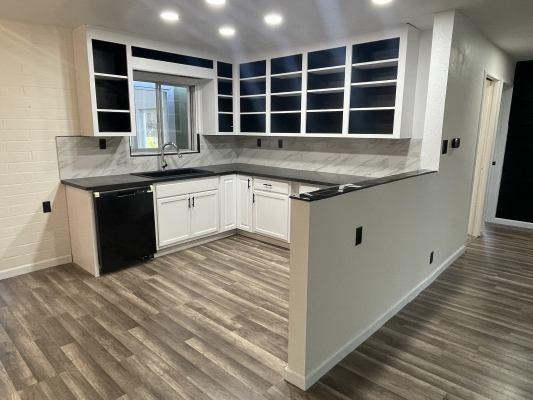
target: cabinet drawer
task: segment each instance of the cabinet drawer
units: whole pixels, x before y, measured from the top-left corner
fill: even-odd
[[[169,183],[156,184],[156,198],[160,199],[166,197],[183,195],[191,193],[200,192],[218,189],[219,181],[219,177],[209,178],[181,181]]]
[[[290,191],[290,184],[286,182],[282,182],[268,179],[254,178],[253,186],[255,190],[260,190],[262,191],[289,195]]]

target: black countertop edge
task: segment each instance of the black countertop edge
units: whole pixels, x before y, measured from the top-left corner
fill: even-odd
[[[291,199],[299,200],[307,202],[312,202],[330,198],[353,192],[358,191],[385,184],[424,175],[432,174],[438,172],[433,170],[417,170],[409,172],[394,175],[357,182],[352,185],[345,185],[332,187],[320,190],[310,193],[305,193],[298,196],[291,196]]]
[[[137,175],[130,174],[68,179],[60,180],[63,184],[69,186],[88,191],[100,191],[126,189],[131,188],[150,185],[158,183],[201,178],[234,174],[248,175],[281,180],[290,181],[319,186],[336,187],[341,184],[348,184],[368,181],[368,177],[352,175],[348,175],[282,168],[250,164],[223,164],[219,165],[193,167],[206,172],[198,174],[156,178],[141,177]]]

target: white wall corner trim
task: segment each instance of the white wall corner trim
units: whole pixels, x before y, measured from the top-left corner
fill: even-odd
[[[312,382],[311,384],[309,379],[306,380],[305,376],[294,371],[288,366],[286,366],[284,373],[284,379],[288,382],[303,390],[308,390],[313,383]]]
[[[17,276],[36,271],[60,265],[67,264],[72,262],[72,257],[70,254],[64,256],[48,259],[33,263],[17,266],[6,270],[0,271],[0,280],[1,280]]]
[[[335,353],[307,375],[309,376],[304,376],[293,371],[288,367],[286,367],[284,376],[285,380],[302,389],[307,390],[344,358],[358,347],[378,330],[390,319],[409,303],[413,300],[425,289],[443,272],[465,253],[466,246],[464,245],[458,249],[438,267],[424,280],[410,291],[399,301],[364,330],[359,332]]]

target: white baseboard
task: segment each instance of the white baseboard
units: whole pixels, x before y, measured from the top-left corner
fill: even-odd
[[[520,228],[533,229],[533,223],[531,223],[520,221],[511,220],[499,218],[494,218],[489,222],[494,224],[503,225]]]
[[[370,325],[369,327],[359,332],[336,352],[308,374],[304,376],[292,370],[287,365],[284,375],[284,379],[303,390],[307,390],[336,365],[365,341],[385,324],[389,320],[426,288],[445,270],[465,252],[465,246],[462,246],[456,251],[437,268],[433,272],[433,273],[409,292],[399,301]]]
[[[68,255],[45,260],[34,263],[27,264],[11,268],[6,270],[0,271],[0,280],[1,280],[32,272],[47,268],[69,263],[73,262],[72,261],[72,255]]]
[[[214,235],[198,239],[188,242],[172,246],[158,250],[154,257],[156,258],[167,255],[194,247],[225,238],[236,235],[237,230],[229,230],[229,231],[218,233]]]
[[[245,231],[243,230],[237,229],[237,234],[259,241],[260,241],[280,247],[290,250],[290,243],[283,241],[279,239],[271,238],[265,235],[252,232]]]

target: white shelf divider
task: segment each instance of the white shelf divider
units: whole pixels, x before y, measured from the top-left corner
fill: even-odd
[[[346,87],[336,87],[338,88],[333,88],[315,89],[311,89],[307,90],[307,93],[339,93],[344,92],[345,88]]]
[[[276,74],[271,75],[271,78],[288,79],[300,76],[301,74],[302,76],[302,71],[297,71],[293,72],[289,72]]]
[[[338,112],[342,112],[345,110],[343,109],[312,109],[314,110],[308,109],[307,112],[310,113],[321,113],[319,112],[327,113]]]
[[[292,91],[288,92],[283,92],[275,93],[271,93],[271,96],[287,97],[291,97],[301,95],[302,93],[302,91]]]
[[[361,82],[351,83],[352,88],[353,87],[379,87],[392,86],[396,86],[397,82],[397,78],[392,80],[371,81],[363,82]]]
[[[356,63],[352,64],[352,67],[363,70],[366,69],[372,69],[389,67],[396,66],[398,65],[399,59],[395,58],[396,59],[392,59],[373,61],[360,63]]]
[[[97,112],[115,113],[130,113],[130,110],[111,109],[97,109]]]
[[[245,78],[241,78],[240,81],[255,81],[264,80],[268,77],[266,75],[264,76],[251,77]]]
[[[98,79],[117,80],[128,80],[128,76],[119,75],[100,73],[94,73],[95,78]]]
[[[255,98],[264,97],[267,95],[264,93],[262,94],[246,95],[239,96],[242,98]]]
[[[395,107],[365,107],[361,108],[350,108],[350,111],[382,111],[395,110]]]
[[[345,69],[345,65],[337,65],[339,66],[335,66],[319,68],[311,69],[307,71],[308,73],[317,74],[329,74],[339,72],[339,73],[344,71]]]

